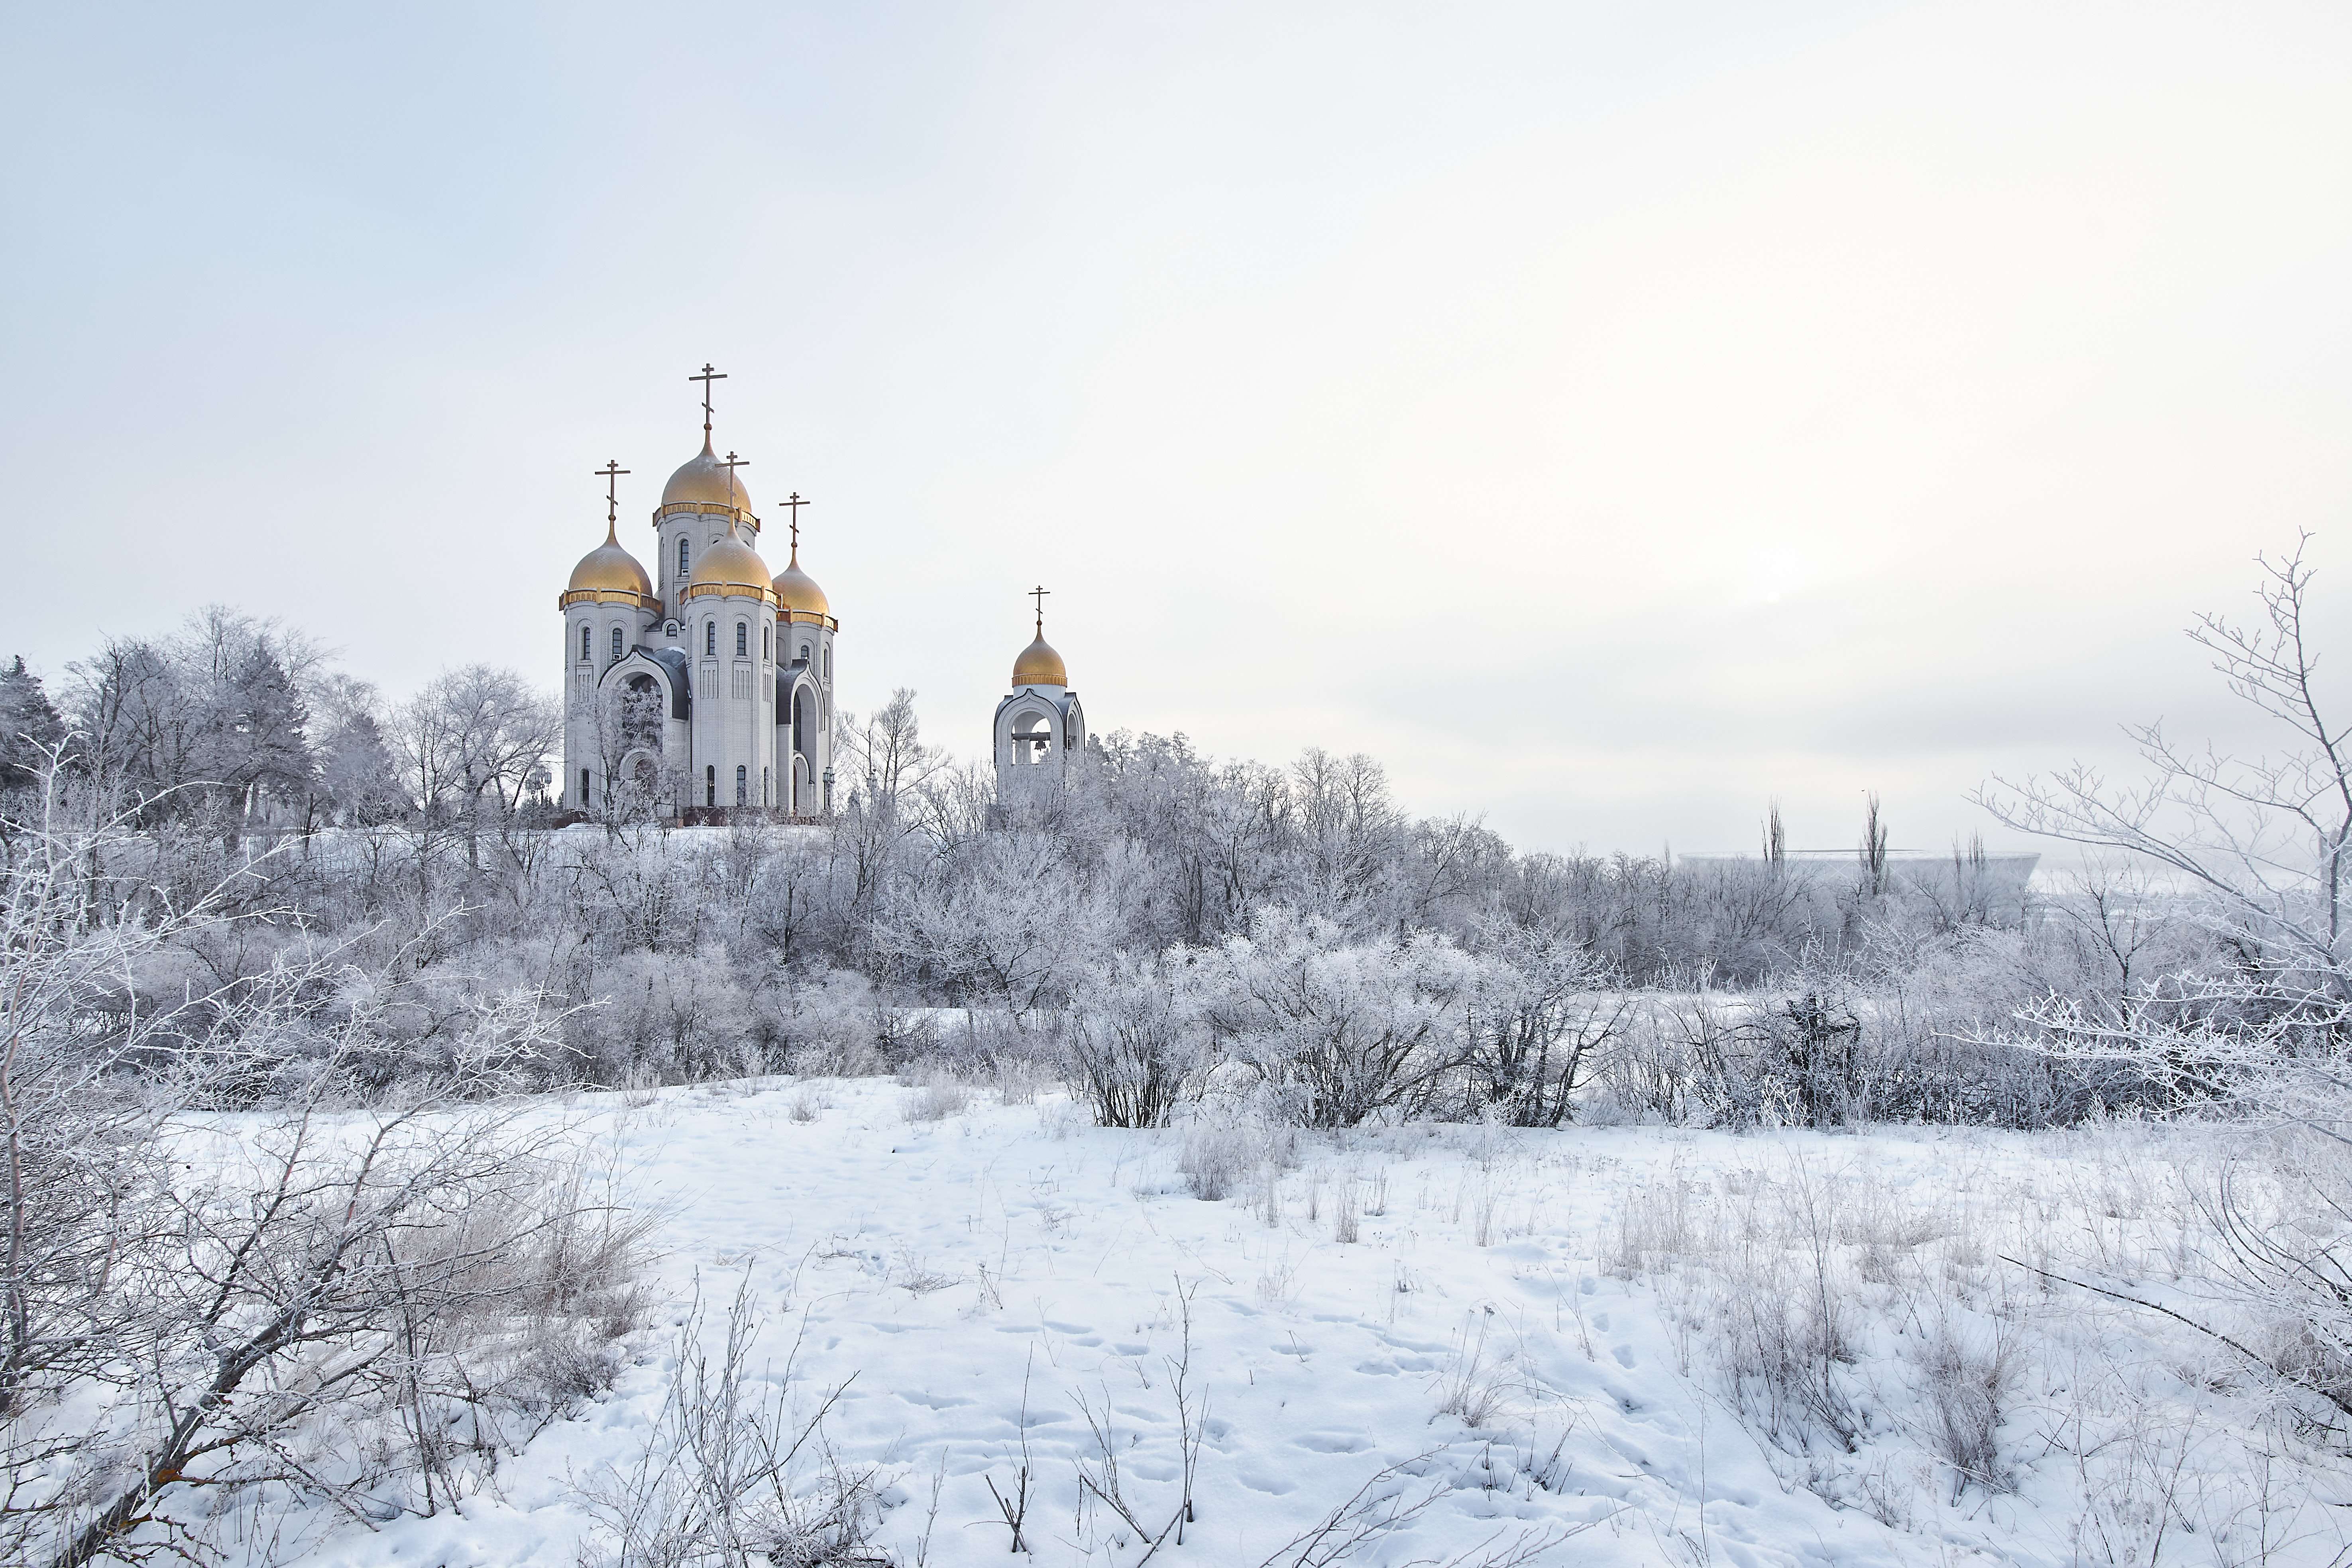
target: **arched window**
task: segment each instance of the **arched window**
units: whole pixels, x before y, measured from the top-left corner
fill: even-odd
[[[616,663],[624,657],[624,629],[619,626],[614,626],[611,633],[611,662]]]
[[[763,765],[761,778],[761,805],[764,806],[772,804],[771,795],[771,769]]]
[[[736,658],[748,658],[748,624],[740,620],[736,626]]]
[[[810,662],[810,646],[803,642],[799,648],[799,661],[804,664]]]
[[[824,651],[823,664],[824,679],[829,681],[831,675],[831,649],[828,645]]]
[[[588,806],[590,800],[590,771],[583,767],[580,772],[580,787],[579,805],[583,809]]]
[[[716,781],[715,765],[706,765],[706,805],[716,806]]]
[[[1033,711],[1020,715],[1015,721],[1013,729],[1013,759],[1016,764],[1032,765],[1044,763],[1050,744],[1051,730],[1045,717]]]
[[[677,542],[677,571],[682,584],[688,574],[689,554],[689,541],[682,535]]]
[[[706,656],[716,656],[716,621],[706,621]]]
[[[583,662],[593,658],[592,644],[593,628],[583,624],[581,628],[581,637],[580,658]]]
[[[761,644],[761,658],[764,663],[771,656],[771,641],[772,627],[763,622]]]
[[[747,767],[740,764],[736,769],[735,790],[735,802],[739,806],[748,805],[748,788]]]

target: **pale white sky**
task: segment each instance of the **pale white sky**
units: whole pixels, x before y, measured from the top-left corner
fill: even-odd
[[[0,543],[14,599],[1,646],[54,675],[104,633],[158,630],[208,599],[299,623],[395,695],[447,664],[488,659],[553,684],[563,578],[603,532],[602,462],[623,462],[624,542],[651,564],[646,513],[700,435],[690,369],[719,363],[719,444],[741,451],[781,568],[782,491],[806,494],[804,563],[835,601],[847,706],[916,687],[931,737],[976,755],[1042,579],[1049,624],[1097,729],[1181,730],[1212,752],[1284,761],[1309,742],[1380,756],[1416,811],[1475,810],[1525,847],[1742,847],[1776,795],[1801,847],[1851,844],[1866,789],[1884,794],[1898,847],[1936,847],[1984,823],[1961,797],[1985,773],[2113,755],[2118,719],[2224,723],[2180,626],[2193,610],[2244,603],[2252,552],[2315,528],[2341,663],[2352,654],[2352,12],[2340,5],[1514,5],[8,7],[0,43]]]

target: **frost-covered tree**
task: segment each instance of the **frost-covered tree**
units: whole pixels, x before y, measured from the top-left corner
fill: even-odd
[[[1276,909],[1261,913],[1248,935],[1228,938],[1202,965],[1209,1015],[1229,1051],[1287,1101],[1303,1125],[1351,1127],[1380,1112],[1402,1110],[1431,1092],[1441,1074],[1457,1064],[1462,1043],[1463,1004],[1479,983],[1483,965],[1444,936],[1430,932],[1350,942],[1335,921]]]
[[[2131,729],[2150,775],[2119,787],[2082,765],[2053,776],[1989,785],[1979,798],[2011,826],[2152,863],[2178,885],[2181,905],[2214,944],[2214,961],[2175,973],[2132,979],[2139,935],[2129,899],[2095,900],[2076,925],[2095,937],[2125,982],[2105,996],[2049,995],[2020,1014],[2035,1038],[2063,1058],[2120,1064],[2171,1092],[2178,1106],[2220,1108],[2272,1132],[2271,1142],[2248,1142],[2215,1184],[2199,1194],[2221,1271],[2252,1323],[2231,1346],[2352,1415],[2352,727],[2338,716],[2315,642],[2307,536],[2284,558],[2261,558],[2260,616],[2249,624],[2205,614],[2189,630],[2234,696],[2270,721],[2279,748],[2248,759],[2180,742],[2154,722]]]

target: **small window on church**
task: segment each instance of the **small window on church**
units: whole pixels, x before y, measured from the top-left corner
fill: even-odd
[[[715,806],[717,803],[715,765],[706,765],[706,805]]]
[[[593,630],[590,626],[583,625],[581,629],[581,637],[580,658],[584,661],[589,660],[593,658],[592,644]]]
[[[748,789],[747,770],[746,766],[739,765],[736,771],[735,790],[736,803],[739,806],[748,805]]]
[[[771,805],[771,769],[763,765],[761,778],[761,804],[764,806]]]
[[[580,772],[580,789],[579,805],[584,810],[590,805],[590,771],[583,767]]]
[[[689,542],[686,537],[680,536],[677,545],[677,574],[682,582],[688,575],[689,554]]]
[[[748,658],[748,623],[739,621],[736,626],[736,658]]]
[[[618,663],[624,655],[624,629],[615,626],[611,632],[611,662]]]
[[[810,646],[804,643],[799,646],[799,661],[804,664],[810,661]]]
[[[771,653],[771,642],[772,627],[763,623],[761,644],[761,658],[763,662],[769,659]]]
[[[706,656],[716,656],[716,620],[706,622]]]
[[[831,675],[831,649],[829,646],[824,649],[823,662],[824,678],[829,681]]]

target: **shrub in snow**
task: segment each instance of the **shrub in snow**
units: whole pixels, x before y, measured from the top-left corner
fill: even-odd
[[[970,1089],[943,1073],[924,1074],[922,1082],[901,1096],[900,1113],[909,1122],[937,1121],[963,1112],[969,1108],[971,1097]]]
[[[1091,1103],[1097,1122],[1104,1126],[1143,1127],[1161,1125],[1179,1106],[1202,1098],[1212,1059],[1205,1009],[1196,980],[1195,956],[1179,950],[1152,959],[1120,954],[1088,973],[1078,984],[1062,1046],[1063,1072],[1073,1088]]]
[[[1240,1125],[1197,1121],[1188,1128],[1177,1167],[1196,1197],[1205,1201],[1220,1201],[1231,1195],[1242,1179],[1259,1166],[1264,1137]]]
[[[1378,1111],[1406,1109],[1435,1091],[1440,1075],[1453,1065],[1460,1045],[1460,1003],[1479,979],[1482,964],[1442,936],[1427,933],[1351,944],[1330,920],[1271,910],[1258,919],[1250,936],[1232,938],[1201,964],[1209,1014],[1234,1055],[1276,1089],[1291,1093],[1305,1126],[1355,1127]]]
[[[1473,934],[1481,962],[1465,1017],[1463,1115],[1492,1113],[1512,1125],[1558,1127],[1572,1118],[1580,1091],[1628,1027],[1637,1003],[1620,987],[1615,973],[1581,942],[1559,930],[1489,918]]]
[[[612,1084],[633,1082],[677,1083],[764,1070],[764,1058],[757,1047],[754,1008],[740,967],[722,947],[688,953],[627,952],[599,964],[589,984],[602,1005],[575,1013],[566,1023],[567,1041],[584,1062],[594,1081]]]
[[[609,1465],[587,1479],[584,1494],[602,1531],[582,1557],[596,1568],[684,1568],[696,1564],[769,1564],[781,1568],[888,1563],[887,1555],[864,1549],[881,1517],[882,1474],[841,1461],[824,1427],[846,1383],[803,1400],[794,1394],[800,1343],[796,1339],[778,1368],[755,1359],[763,1314],[747,1279],[730,1304],[721,1347],[715,1356],[704,1343],[700,1288],[674,1341],[667,1394],[644,1448],[634,1461]]]
[[[807,1076],[845,1077],[867,1076],[888,1070],[879,1041],[883,1033],[875,989],[866,978],[853,972],[829,970],[808,981],[774,986],[762,994],[762,1011],[792,1071]]]

